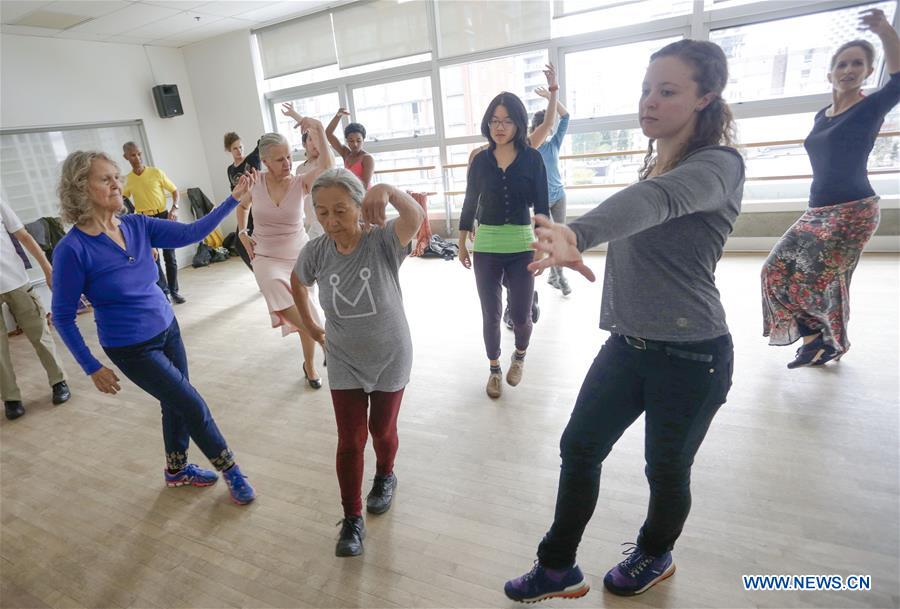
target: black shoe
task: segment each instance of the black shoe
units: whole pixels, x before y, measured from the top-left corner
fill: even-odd
[[[52,404],[58,405],[66,402],[70,399],[71,395],[67,382],[63,381],[52,385]]]
[[[177,292],[170,292],[170,297],[172,302],[176,304],[184,304],[187,300]]]
[[[506,308],[503,314],[503,321],[506,326],[509,330],[513,330],[514,326],[513,322],[510,316],[509,305],[507,304]]]
[[[12,420],[20,417],[25,414],[25,410],[22,401],[5,401],[5,414],[7,419]]]
[[[367,511],[374,514],[382,514],[390,509],[397,486],[397,477],[392,473],[386,476],[375,476],[372,488],[366,499]]]
[[[314,389],[318,389],[322,388],[323,384],[321,378],[314,379],[310,379],[305,369],[305,361],[302,365],[302,369],[304,374],[304,377],[309,386]]]
[[[341,524],[341,529],[338,541],[335,550],[335,555],[339,557],[345,557],[358,556],[363,553],[363,543],[366,533],[365,525],[362,516],[358,516],[350,518],[345,518],[338,524]]]
[[[787,368],[792,369],[807,366],[814,365],[827,353],[827,348],[821,336],[807,344],[803,345],[798,349],[794,360],[787,364]]]
[[[540,316],[540,309],[538,303],[538,292],[534,291],[533,299],[531,308],[531,312],[532,322],[537,323]]]
[[[846,352],[845,351],[839,352],[833,347],[826,345],[825,347],[825,353],[820,356],[811,366],[823,366],[830,361],[837,363]]]

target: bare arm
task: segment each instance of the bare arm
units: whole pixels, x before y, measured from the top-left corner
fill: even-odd
[[[548,105],[543,122],[534,130],[529,138],[529,143],[533,148],[537,148],[544,143],[552,130],[555,124],[557,112],[558,94],[558,85],[554,66],[548,63],[547,68],[544,72],[548,83],[548,88],[541,94],[542,87],[534,91],[543,98],[548,99]]]
[[[317,342],[324,346],[325,333],[323,328],[319,326],[310,313],[311,309],[309,298],[309,292],[306,286],[301,283],[296,273],[292,271],[290,281],[291,290],[294,302],[304,326],[302,329],[306,332]]]
[[[337,154],[343,157],[350,152],[349,148],[334,135],[334,132],[341,120],[341,117],[350,114],[344,108],[340,108],[328,125],[325,130],[325,134],[328,141]]]
[[[418,231],[424,219],[424,212],[419,204],[408,193],[388,184],[378,184],[367,192],[362,203],[362,213],[363,219],[367,224],[383,226],[386,218],[384,211],[388,202],[398,211],[399,217],[395,224],[395,231],[400,244],[404,247],[410,243]]]
[[[370,188],[374,171],[374,158],[368,153],[363,156],[362,163],[362,181],[366,189]]]
[[[33,257],[37,262],[45,275],[47,286],[52,289],[52,268],[42,249],[26,229],[23,228],[13,233],[13,234],[23,246]]]
[[[900,39],[897,32],[888,21],[884,13],[878,9],[871,9],[864,12],[860,17],[860,30],[869,30],[876,34],[881,40],[883,48],[886,68],[889,74],[894,74],[900,71]]]

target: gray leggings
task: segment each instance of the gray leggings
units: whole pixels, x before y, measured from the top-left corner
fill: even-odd
[[[564,194],[560,198],[554,201],[550,202],[550,213],[554,223],[562,224],[566,224],[566,195]],[[551,267],[551,274],[562,274],[562,267],[556,266]]]

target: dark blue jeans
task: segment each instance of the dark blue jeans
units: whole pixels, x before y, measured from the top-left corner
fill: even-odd
[[[233,463],[233,455],[218,428],[204,400],[189,381],[186,354],[177,320],[173,320],[169,328],[146,342],[122,347],[104,347],[104,351],[123,374],[139,387],[160,401],[162,412],[162,428],[168,468],[176,470],[186,466],[189,440],[193,439],[195,443],[218,470],[229,468]]]
[[[594,361],[584,381],[569,422],[561,439],[562,462],[554,522],[538,548],[539,563],[548,568],[565,568],[574,564],[578,545],[595,508],[598,497],[602,463],[622,434],[641,414],[645,413],[645,471],[650,487],[648,514],[637,539],[637,545],[650,555],[659,555],[672,549],[683,528],[691,506],[690,473],[694,458],[714,416],[724,402],[731,385],[733,366],[733,347],[730,334],[708,341],[690,344],[669,343],[681,351],[711,361],[700,361],[653,350],[639,350],[627,344],[621,336],[611,335]]]

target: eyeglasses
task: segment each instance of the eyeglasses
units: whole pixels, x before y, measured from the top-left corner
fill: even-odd
[[[509,119],[500,120],[496,119],[489,120],[489,124],[492,129],[496,129],[502,126],[504,128],[509,128],[513,127],[515,123]]]

